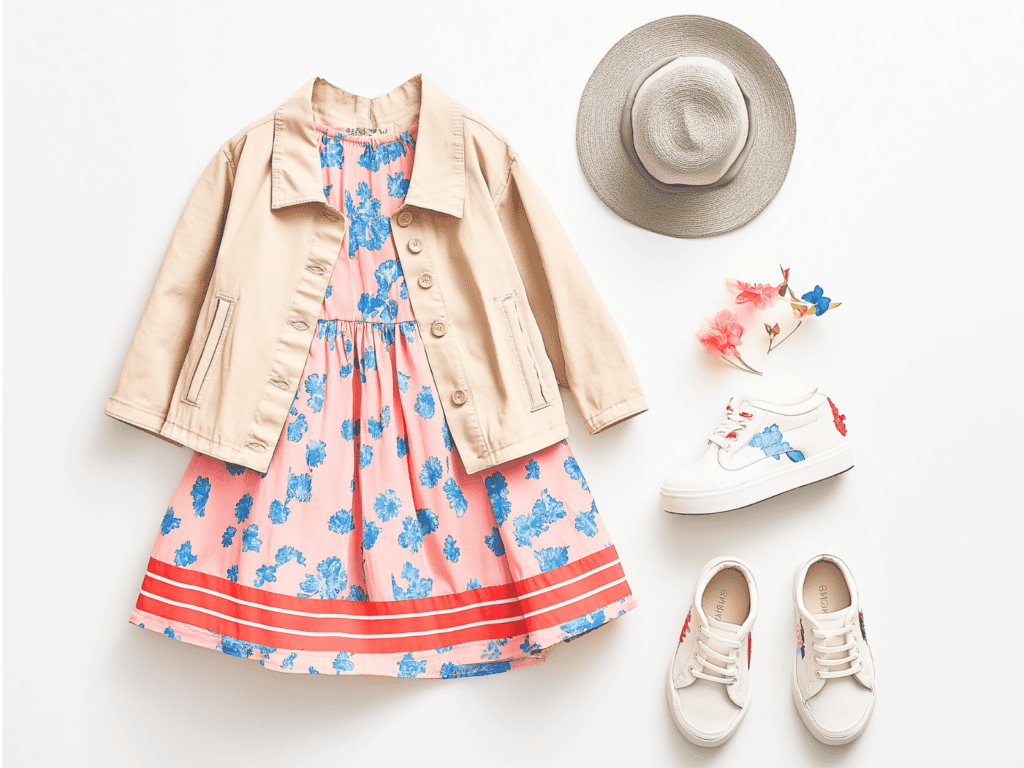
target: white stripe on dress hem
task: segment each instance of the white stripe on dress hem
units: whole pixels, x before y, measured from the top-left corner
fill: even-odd
[[[515,617],[475,622],[458,626],[427,631],[385,634],[357,634],[334,632],[313,632],[281,628],[241,619],[197,606],[172,600],[140,590],[142,594],[160,602],[197,611],[225,619],[236,623],[263,629],[277,633],[315,637],[339,637],[353,639],[387,639],[445,634],[487,625],[510,623],[552,611],[585,599],[627,581],[625,576],[616,581],[600,587],[585,594],[552,606]]]

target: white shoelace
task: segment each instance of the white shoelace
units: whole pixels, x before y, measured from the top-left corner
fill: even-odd
[[[727,441],[736,439],[739,432],[745,428],[749,419],[752,418],[752,414],[745,411],[736,411],[731,406],[727,406],[725,416],[722,421],[707,439],[723,448],[727,448],[729,443]]]
[[[737,672],[736,663],[739,653],[724,654],[712,649],[698,636],[695,659],[702,669],[698,670],[691,665],[690,671],[693,676],[710,681],[729,685],[735,681]],[[699,624],[698,631],[703,634],[707,635],[709,641],[713,641],[726,647],[738,650],[742,644],[741,640],[730,639],[714,633],[707,627]],[[708,659],[708,654],[725,663],[725,666],[719,666]],[[709,674],[703,670],[709,670],[718,674],[716,675]]]
[[[823,646],[812,642],[812,647],[816,654],[813,660],[818,664],[827,668],[824,670],[816,670],[815,674],[820,678],[827,679],[849,676],[855,674],[860,671],[862,667],[853,634],[856,627],[856,623],[851,623],[845,626],[833,629],[812,629],[812,637],[824,641]],[[847,641],[843,644],[834,646],[828,646],[828,640],[837,637]],[[837,653],[846,653],[840,658],[834,660],[825,657]],[[847,669],[831,669],[843,665],[848,665]],[[817,652],[824,655],[818,657]]]

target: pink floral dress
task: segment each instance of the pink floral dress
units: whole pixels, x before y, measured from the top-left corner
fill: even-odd
[[[405,199],[413,166],[417,126],[397,136],[353,136],[317,122],[325,195],[330,204],[346,214],[349,226],[318,321],[318,327],[290,413],[268,471],[263,474],[195,452],[160,525],[131,622],[172,638],[258,661],[266,668],[291,672],[452,678],[495,673],[543,661],[547,647],[588,632],[637,605],[581,470],[565,441],[475,475],[468,475],[453,444],[437,396],[391,234],[389,218]]]

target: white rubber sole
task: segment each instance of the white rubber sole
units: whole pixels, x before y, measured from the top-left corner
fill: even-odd
[[[832,477],[847,471],[854,466],[851,447],[845,440],[842,445],[819,455],[794,464],[782,471],[777,471],[765,476],[733,487],[683,492],[662,487],[661,492],[662,505],[665,511],[676,514],[694,515],[711,514],[739,509],[772,498],[788,491]]]
[[[863,733],[872,715],[876,696],[872,694],[870,704],[866,712],[855,729],[839,738],[829,736],[821,731],[811,719],[802,700],[795,667],[794,668],[791,687],[795,706],[801,718],[808,730],[819,742],[831,746],[840,746],[848,744],[860,737]]]

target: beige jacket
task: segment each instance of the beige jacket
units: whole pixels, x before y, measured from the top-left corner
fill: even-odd
[[[300,382],[327,287],[345,235],[346,217],[325,201],[314,120],[350,127],[387,127],[400,132],[419,122],[411,182],[404,203],[391,217],[392,231],[441,406],[463,463],[471,473],[529,454],[568,436],[559,383],[571,390],[591,434],[648,409],[623,340],[553,213],[502,134],[419,75],[384,96],[369,99],[344,92],[321,78],[312,78],[279,107],[229,138],[205,167],[175,228],[105,413],[211,457],[266,472]]]

